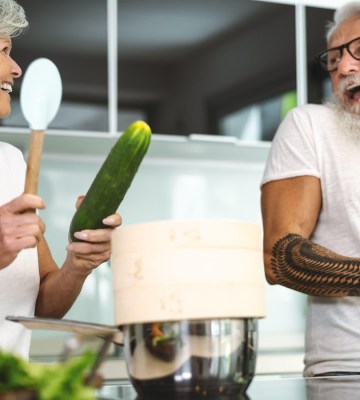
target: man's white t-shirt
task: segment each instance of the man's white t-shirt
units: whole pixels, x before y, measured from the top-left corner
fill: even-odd
[[[280,126],[274,139],[263,178],[262,184],[275,180],[307,175],[314,176],[320,179],[322,194],[322,207],[316,227],[311,240],[343,256],[360,257],[360,126],[358,138],[343,129],[332,107],[325,105],[306,105],[290,111]],[[360,371],[360,297],[347,297],[337,298],[308,296],[307,320],[305,340],[305,376],[333,371]]]
[[[28,359],[31,337],[31,331],[17,323],[5,320],[5,317],[9,315],[26,316],[34,316],[35,304],[39,288],[39,273],[37,249],[28,249],[20,252],[12,264],[7,267],[0,270],[0,348],[6,351],[10,351]],[[3,205],[23,193],[26,167],[22,153],[17,149],[9,144],[0,142],[0,205]]]

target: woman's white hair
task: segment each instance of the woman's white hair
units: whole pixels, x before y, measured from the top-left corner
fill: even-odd
[[[352,1],[354,2],[347,3],[340,7],[335,11],[333,21],[328,23],[327,27],[326,36],[327,42],[329,43],[333,33],[342,22],[353,16],[357,14],[360,14],[360,1]]]
[[[15,37],[21,34],[24,29],[28,26],[28,22],[23,8],[14,0],[0,0],[0,38]]]

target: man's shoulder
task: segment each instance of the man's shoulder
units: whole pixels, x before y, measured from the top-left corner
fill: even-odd
[[[322,124],[327,125],[333,120],[333,111],[328,105],[324,104],[306,104],[301,106],[296,107],[290,110],[287,117],[292,119],[295,121],[309,121],[309,123],[318,123]]]
[[[290,110],[295,113],[315,115],[322,114],[332,114],[332,111],[330,107],[325,104],[315,104],[310,103],[296,107],[294,109]]]

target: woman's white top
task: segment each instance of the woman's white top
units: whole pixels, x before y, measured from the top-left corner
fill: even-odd
[[[5,320],[5,317],[9,315],[26,316],[34,316],[35,304],[38,293],[40,280],[39,275],[38,257],[36,249],[27,249],[20,252],[15,260],[7,267],[0,270],[0,348],[4,350],[13,352],[28,359],[31,337],[31,331],[17,323]],[[22,153],[16,148],[6,143],[0,142],[0,206],[1,206],[23,193],[25,180],[26,166]],[[1,256],[1,246],[0,248],[0,258]]]

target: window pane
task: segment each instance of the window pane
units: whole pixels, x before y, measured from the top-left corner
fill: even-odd
[[[325,35],[325,27],[328,22],[332,20],[334,10],[312,7],[306,7],[307,35],[307,54],[308,76],[308,98],[309,102],[318,104],[323,102],[329,94],[329,91],[324,89],[329,87],[323,83],[329,79],[329,74],[320,67],[315,60],[315,55],[326,48],[327,46]]]
[[[152,130],[158,133],[186,135],[194,133],[219,134],[219,119],[223,114],[295,88],[295,34],[294,7],[248,0],[175,0],[171,1],[151,0],[120,0],[118,4],[119,70],[119,106],[141,106],[147,114]]]
[[[19,0],[20,4],[24,7],[30,24],[28,30],[21,36],[13,40],[13,50],[12,55],[21,67],[25,71],[30,62],[39,57],[45,57],[50,59],[58,66],[63,82],[63,97],[61,107],[58,114],[49,127],[54,128],[104,131],[108,131],[108,120],[107,59],[107,2],[99,0],[74,0],[65,2],[56,0]],[[13,114],[11,118],[2,122],[7,125],[28,126],[22,115],[17,99],[18,98],[21,78],[16,85],[13,100]]]
[[[226,115],[220,119],[220,134],[231,136],[235,136],[240,139],[250,141],[258,140],[271,141],[281,121],[290,109],[296,106],[296,91],[291,91],[286,93],[246,107]]]

